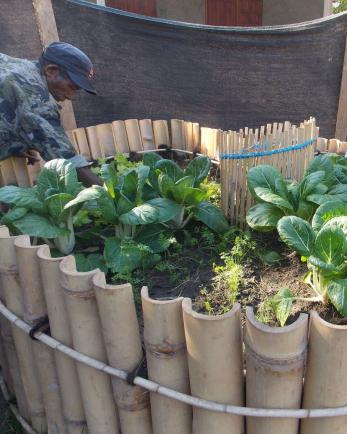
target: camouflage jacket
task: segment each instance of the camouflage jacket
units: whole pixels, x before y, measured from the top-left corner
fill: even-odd
[[[88,164],[83,157],[77,156],[73,145],[69,140],[62,127],[60,121],[59,106],[49,91],[45,78],[41,71],[39,62],[35,62],[24,59],[13,58],[0,53],[0,160],[13,156],[18,156],[23,152],[33,149],[39,152],[42,158],[47,161],[56,158],[72,159],[76,167],[82,167]]]

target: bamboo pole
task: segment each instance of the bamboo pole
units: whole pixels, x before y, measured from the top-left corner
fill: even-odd
[[[18,236],[14,242],[17,259],[19,275],[22,290],[24,305],[24,319],[32,326],[37,325],[41,320],[47,316],[47,309],[41,279],[37,253],[40,246],[32,246],[30,242],[30,238],[25,236]],[[55,364],[54,353],[51,349],[37,341],[33,341],[32,346],[38,374],[47,420],[48,432],[58,434],[66,434],[65,423],[63,417],[61,399],[57,373]]]
[[[192,310],[192,300],[186,297],[182,304],[185,333],[187,345],[190,384],[192,394],[200,398],[209,399],[226,404],[243,405],[243,379],[242,346],[240,315],[240,305],[236,303],[231,311],[223,315],[210,316],[197,313]],[[193,434],[208,434],[213,433],[224,434],[244,434],[244,421],[242,417],[229,415],[213,414],[209,410],[193,409]]]
[[[184,122],[184,126],[185,144],[185,149],[189,151],[194,152],[194,146],[193,127],[193,123],[191,122]]]
[[[94,357],[103,362],[106,362],[106,354],[94,292],[92,286],[92,279],[98,270],[87,272],[77,272],[74,256],[67,256],[60,262],[61,280],[61,285],[64,289],[66,305],[71,329],[74,348],[87,356]],[[112,388],[110,378],[104,373],[90,368],[78,362],[77,368],[89,433],[94,434],[118,434],[119,430],[116,406],[112,394]]]
[[[344,155],[347,153],[347,142],[343,141],[340,141],[338,149],[338,153]]]
[[[328,152],[331,153],[337,153],[339,144],[340,141],[337,139],[330,139],[328,143]]]
[[[25,158],[16,157],[12,157],[12,162],[16,179],[16,184],[21,187],[30,187],[31,185],[30,177],[28,171],[28,166]]]
[[[125,125],[128,139],[129,147],[130,151],[134,152],[143,150],[143,146],[139,125],[139,123],[137,119],[127,119],[129,120],[125,120]]]
[[[96,128],[95,126],[90,126],[85,129],[92,158],[96,160],[99,158],[104,158],[105,156],[101,147],[98,140]]]
[[[148,296],[148,287],[143,287],[141,293],[144,321],[144,338],[146,350],[148,373],[149,379],[180,392],[189,393],[189,385],[188,370],[181,304],[183,298],[166,301],[153,300]],[[153,429],[153,434],[192,434],[192,415],[190,406],[169,399],[160,397],[155,394],[150,394]]]
[[[262,324],[255,318],[252,307],[246,307],[246,314],[245,341],[246,351],[246,404],[251,407],[280,408],[300,408],[302,392],[304,366],[307,348],[308,316],[304,314],[300,314],[299,318],[291,325],[283,327],[272,327]],[[298,420],[292,419],[261,419],[249,417],[247,421],[247,434],[277,434],[281,432],[288,434],[298,434]]]
[[[154,121],[153,122],[153,128],[154,134],[155,144],[157,148],[161,145],[165,145],[169,146],[170,144],[170,140],[167,121],[165,120],[156,120]]]
[[[93,279],[93,285],[96,296],[108,361],[111,366],[128,371],[132,371],[139,365],[143,356],[139,329],[131,284],[119,285],[107,285],[104,273],[98,272]],[[112,378],[113,391],[119,412],[121,430],[122,434],[151,434],[152,430],[149,401],[149,395],[147,391],[137,386],[132,386],[120,379]]]
[[[15,326],[12,326],[12,333],[18,360],[19,370],[17,366],[15,357],[10,357],[12,370],[12,377],[15,382],[17,400],[21,414],[29,420],[36,431],[40,432],[44,432],[47,427],[41,389],[39,383],[38,372],[33,353],[32,343],[31,339]],[[14,244],[17,237],[10,237],[6,227],[1,227],[0,248],[1,285],[6,306],[20,318],[24,318],[24,304],[22,290],[19,281],[19,275],[16,254]]]
[[[113,121],[112,123],[112,127],[116,152],[123,153],[129,153],[129,146],[127,134],[125,125],[124,121]]]
[[[2,161],[0,161],[0,168],[2,180],[4,186],[9,185],[16,185],[17,181],[15,174],[13,165],[11,157]]]
[[[52,258],[50,252],[48,245],[43,245],[38,248],[37,253],[40,268],[40,272],[45,298],[47,302],[47,308],[49,319],[51,336],[68,346],[72,346],[72,339],[63,291],[60,285],[60,274],[59,265],[63,258]],[[87,430],[86,423],[77,371],[75,362],[63,353],[55,352],[55,358],[61,393],[63,412],[67,434],[86,434]]]
[[[184,129],[185,124],[183,120],[175,119],[171,119],[171,142],[173,147],[179,149],[186,149],[185,134],[185,127]]]
[[[191,406],[220,413],[263,418],[291,418],[295,419],[330,418],[338,417],[347,415],[347,406],[331,408],[309,409],[281,409],[277,408],[273,409],[256,408],[228,405],[210,401],[181,393],[144,378],[136,376],[134,380],[134,384],[138,385],[154,393]],[[102,362],[78,352],[71,348],[66,346],[49,336],[43,333],[36,333],[36,339],[54,350],[65,354],[84,365],[120,379],[126,380],[128,376],[127,372],[109,366]],[[26,334],[30,333],[31,327],[8,309],[0,301],[0,315],[4,316],[10,323]]]
[[[303,406],[306,408],[325,407],[336,407],[347,404],[347,383],[345,374],[347,369],[347,326],[340,326],[331,324],[325,321],[319,316],[317,312],[311,311],[310,323],[309,350],[307,365],[304,388]],[[325,434],[327,433],[342,434],[346,432],[347,420],[347,416],[330,419],[319,419],[302,421],[300,434]]]
[[[193,147],[192,151],[195,152],[200,152],[200,125],[197,123],[193,123],[192,127],[193,129]]]
[[[105,123],[97,125],[96,126],[96,133],[100,147],[104,156],[114,156],[115,152],[115,147],[113,133],[112,128],[112,124],[110,123]]]
[[[10,343],[12,343],[13,339],[11,334],[10,324],[7,323],[7,328],[9,329],[10,333],[6,333],[6,324],[4,328],[5,320],[6,319],[2,318],[0,320],[0,370],[3,376],[5,384],[8,388],[11,399],[15,398],[16,396],[14,385],[10,370],[8,358],[5,348],[5,343],[8,339],[7,335],[9,335]],[[3,303],[4,301],[3,295],[1,293],[1,287],[0,289],[0,299]],[[19,369],[16,373],[18,376]],[[13,347],[14,349],[14,344]],[[15,355],[15,350],[14,353]]]
[[[75,142],[77,145],[79,149],[79,153],[87,159],[90,160],[91,158],[91,153],[89,148],[88,141],[86,133],[86,130],[83,128],[78,128],[71,131]]]
[[[139,124],[140,130],[143,146],[143,150],[151,150],[155,148],[154,140],[154,136],[151,119],[143,119],[139,121]]]

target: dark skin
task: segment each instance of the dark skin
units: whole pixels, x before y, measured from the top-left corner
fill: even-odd
[[[71,81],[67,75],[63,72],[59,66],[52,64],[48,64],[44,66],[44,71],[49,91],[58,102],[62,102],[66,100],[71,100],[72,98],[80,88]],[[101,179],[97,176],[88,167],[76,168],[79,181],[81,181],[84,186],[88,187],[92,185],[102,185]],[[30,151],[25,155],[28,159],[30,164],[34,164],[37,159],[31,155]]]

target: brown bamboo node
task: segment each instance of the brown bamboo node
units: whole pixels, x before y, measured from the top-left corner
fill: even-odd
[[[297,353],[291,356],[287,356],[286,358],[268,357],[260,354],[256,352],[250,343],[247,334],[244,337],[244,343],[247,351],[245,352],[246,358],[251,358],[257,361],[260,366],[266,369],[270,369],[276,372],[281,372],[295,369],[302,366],[302,365],[306,360],[308,348],[307,344]]]
[[[0,267],[0,274],[4,276],[11,276],[18,275],[18,269],[17,265],[11,265],[13,266],[5,267]]]
[[[138,411],[148,407],[149,403],[149,391],[144,391],[141,387],[137,386],[133,386],[133,388],[129,395],[126,399],[117,398],[117,405],[119,409],[127,411]]]
[[[186,344],[184,343],[179,343],[177,344],[171,343],[165,340],[159,344],[152,344],[145,340],[144,340],[146,348],[146,351],[150,352],[152,355],[158,358],[170,359],[174,357],[176,356],[174,355],[181,353],[186,352]]]
[[[80,291],[72,291],[69,287],[64,285],[65,284],[61,283],[61,286],[65,294],[66,294],[70,297],[76,298],[79,299],[84,299],[86,300],[95,298],[95,294],[94,290]]]

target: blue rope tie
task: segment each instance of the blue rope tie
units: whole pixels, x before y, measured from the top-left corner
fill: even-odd
[[[221,160],[226,159],[242,159],[260,157],[273,155],[291,151],[298,150],[302,149],[314,143],[318,139],[311,139],[299,144],[284,148],[277,149],[266,151],[255,152],[251,153],[233,154],[220,154],[220,158]]]

